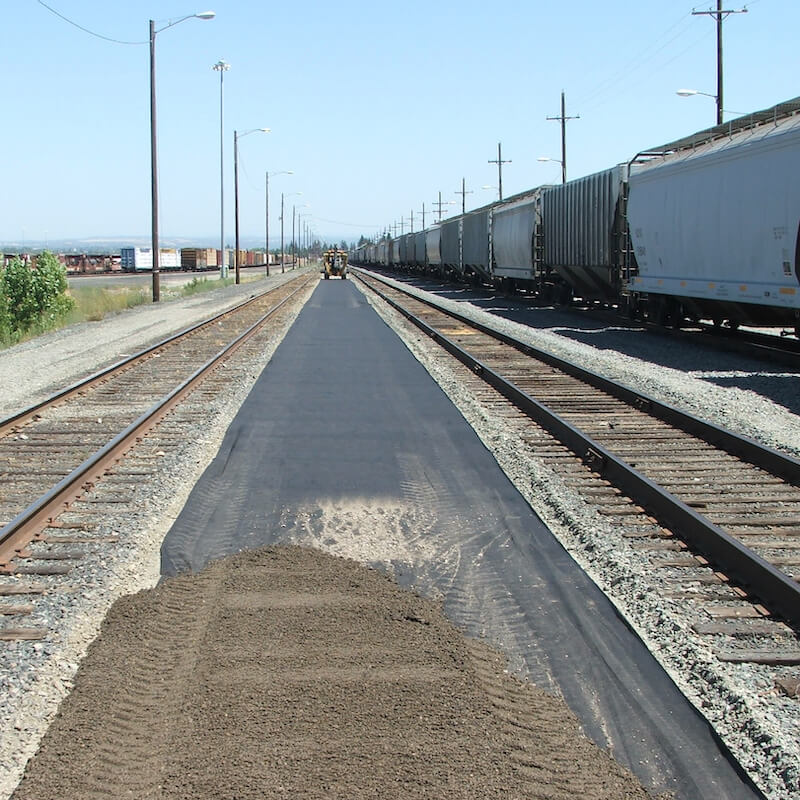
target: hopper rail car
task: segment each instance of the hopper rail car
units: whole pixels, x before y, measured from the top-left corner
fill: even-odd
[[[632,318],[675,328],[704,319],[719,327],[782,327],[800,338],[800,186],[794,177],[800,167],[800,98],[795,99],[636,154],[626,163],[556,186],[541,186],[440,222],[428,229],[362,245],[349,255],[353,265],[384,267],[493,286],[506,291],[524,290],[547,302],[566,304],[575,298],[616,307]]]

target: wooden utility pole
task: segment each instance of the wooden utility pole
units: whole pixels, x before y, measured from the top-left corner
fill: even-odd
[[[723,56],[722,33],[722,23],[725,18],[732,14],[743,13],[747,13],[748,9],[746,7],[738,10],[722,8],[722,0],[717,0],[717,10],[711,9],[707,11],[693,11],[692,15],[699,15],[711,16],[716,19],[717,27],[717,92],[716,96],[717,108],[717,124],[720,125],[723,121]]]
[[[579,115],[566,117],[565,108],[565,94],[562,89],[561,96],[561,112],[560,116],[554,117],[547,117],[546,119],[552,121],[560,121],[561,127],[561,135],[562,143],[561,154],[562,176],[562,184],[566,183],[567,166],[566,165],[566,122],[575,119],[580,119]]]
[[[498,166],[498,183],[499,199],[501,202],[503,198],[502,187],[502,165],[505,163],[511,163],[511,160],[503,160],[501,153],[501,143],[498,141],[498,156],[496,160],[488,160],[488,163],[496,163]]]
[[[462,178],[462,183],[460,191],[456,190],[456,194],[460,194],[462,197],[462,214],[466,213],[465,212],[465,197],[467,193],[473,193],[473,190],[465,190],[465,178]]]

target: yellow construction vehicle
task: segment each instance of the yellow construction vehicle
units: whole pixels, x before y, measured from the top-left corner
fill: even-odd
[[[335,249],[326,250],[323,254],[323,276],[326,280],[333,276],[338,276],[343,279],[347,279],[347,262],[348,256],[346,251]]]

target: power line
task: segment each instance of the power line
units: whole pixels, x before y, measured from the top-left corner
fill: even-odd
[[[142,45],[149,43],[146,41],[125,41],[112,38],[95,32],[89,29],[84,27],[65,16],[45,3],[41,0],[36,0],[40,5],[69,24],[90,35],[100,39],[114,43],[126,45]]]
[[[688,28],[685,24],[689,22],[691,14],[687,13],[669,27],[648,45],[627,61],[622,67],[607,78],[602,80],[584,96],[578,98],[577,103],[585,106],[589,101],[611,89],[621,77],[629,75],[633,71],[641,68],[674,41],[682,36]],[[684,23],[684,30],[679,31],[656,49],[652,49],[660,40]]]

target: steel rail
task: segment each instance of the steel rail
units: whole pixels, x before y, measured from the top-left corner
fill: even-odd
[[[220,361],[228,357],[257,332],[274,313],[306,287],[311,277],[263,314],[261,318],[229,343],[185,380],[96,452],[0,530],[0,572],[7,570],[13,559],[25,555],[24,546],[37,538],[31,533],[54,519],[96,483],[111,465],[115,463],[149,431],[159,423],[195,386],[205,375],[218,366]]]
[[[88,388],[126,366],[132,365],[137,361],[145,358],[154,352],[180,339],[256,302],[281,287],[279,286],[253,296],[213,316],[179,331],[140,351],[92,374],[62,389],[38,403],[26,408],[7,418],[0,420],[0,436],[6,435],[11,430],[27,421],[44,408]]]
[[[771,473],[796,486],[800,486],[800,461],[761,444],[750,438],[725,429],[715,424],[699,418],[641,392],[636,391],[567,360],[527,344],[457,312],[446,308],[426,298],[419,297],[399,287],[393,286],[379,276],[369,273],[370,277],[390,287],[407,294],[416,300],[514,348],[525,354],[536,358],[596,388],[669,424],[706,441],[710,444]]]
[[[795,627],[800,627],[800,585],[717,526],[543,405],[381,291],[365,282],[370,289],[560,441],[585,462],[594,471],[606,478],[707,558],[762,602],[773,614],[782,617]],[[408,295],[482,331],[485,327],[404,291]],[[493,337],[497,333],[486,329]]]

